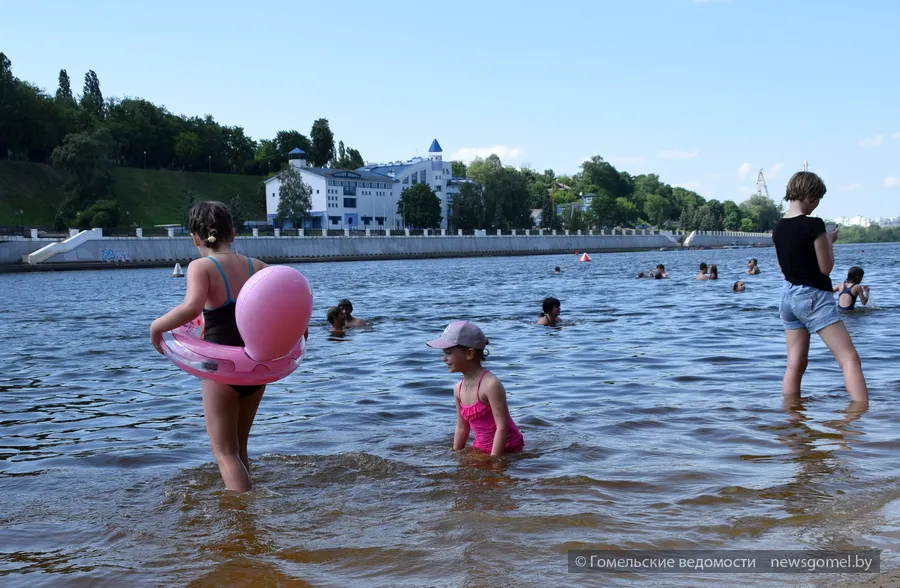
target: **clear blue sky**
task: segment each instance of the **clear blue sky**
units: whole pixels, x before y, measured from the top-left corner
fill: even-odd
[[[889,0],[858,2],[827,0],[642,0],[546,2],[427,1],[259,2],[233,1],[75,2],[67,1],[4,2],[0,30],[0,49],[11,59],[15,75],[55,92],[59,68],[66,68],[78,90],[88,68],[97,71],[104,96],[139,96],[184,115],[212,114],[220,123],[242,126],[253,138],[272,138],[277,130],[294,128],[307,134],[314,119],[328,117],[336,137],[359,149],[367,160],[395,160],[423,153],[437,137],[448,155],[499,154],[505,163],[573,174],[584,158],[597,154],[632,173],[658,173],[665,182],[695,189],[707,198],[743,200],[754,191],[757,170],[764,168],[771,195],[778,200],[789,175],[809,159],[810,169],[822,175],[829,189],[819,213],[827,218],[840,215],[897,216],[900,212],[900,2]]]

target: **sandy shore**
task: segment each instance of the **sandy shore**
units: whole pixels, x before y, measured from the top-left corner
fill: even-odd
[[[900,588],[900,569],[895,569],[879,574],[872,578],[865,580],[846,582],[835,585],[835,588],[860,588],[864,587],[871,588]]]

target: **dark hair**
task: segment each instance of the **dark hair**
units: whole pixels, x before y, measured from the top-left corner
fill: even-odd
[[[864,276],[864,271],[861,267],[853,266],[848,271],[847,281],[854,282],[852,283],[858,284],[861,282]]]
[[[717,280],[718,274],[718,272],[717,265],[714,264],[709,266],[709,270],[711,278],[712,279],[713,274]]]
[[[738,288],[742,283],[741,281],[736,281],[733,286],[733,291],[735,292],[739,291]]]
[[[756,258],[753,258],[749,261],[752,263],[756,264],[758,263]]]
[[[699,268],[701,271],[706,270],[708,266],[707,265],[705,262],[701,262],[699,266]]]
[[[554,270],[554,271],[559,272],[561,271],[559,266],[556,266]]]
[[[645,277],[645,273],[643,272],[639,272],[637,276],[637,278],[643,278]]]
[[[542,307],[543,315],[548,315],[551,310],[556,307],[560,307],[561,303],[559,299],[552,297],[548,297],[543,300]]]
[[[341,299],[338,303],[338,308],[342,308],[346,307],[353,308],[353,306],[350,300],[348,299]]]
[[[655,274],[654,275],[654,279],[662,279],[662,274],[658,272]]]
[[[657,269],[663,269],[661,270],[665,271],[665,266],[662,264],[658,264],[657,267]]]
[[[787,185],[786,190],[785,201],[791,201],[795,200],[810,203],[820,199],[826,194],[826,186],[819,176],[814,173],[805,171],[801,171],[794,174],[790,179]]]
[[[334,325],[335,320],[341,315],[341,310],[337,306],[333,306],[328,309],[327,314],[327,318],[329,324]]]
[[[485,349],[478,349],[461,345],[454,346],[466,352],[471,349],[471,350],[475,351],[476,357],[477,360],[483,362],[488,358],[490,353],[486,346]],[[489,340],[485,339],[485,346],[489,344]]]
[[[234,239],[234,227],[232,217],[226,205],[216,201],[206,201],[194,205],[189,212],[188,226],[191,233],[197,236],[204,246],[214,250],[218,248],[222,243],[228,243]]]

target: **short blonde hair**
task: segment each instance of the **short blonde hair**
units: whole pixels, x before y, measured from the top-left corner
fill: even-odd
[[[805,171],[801,171],[794,174],[788,182],[784,199],[786,201],[791,201],[795,200],[810,203],[820,199],[826,194],[826,187],[823,181],[817,174]]]

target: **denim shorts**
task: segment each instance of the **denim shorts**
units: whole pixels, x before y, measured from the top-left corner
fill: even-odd
[[[815,333],[828,326],[841,321],[837,311],[833,292],[827,292],[813,287],[795,285],[785,280],[783,287],[780,308],[780,315],[785,330],[806,329],[811,333]]]

